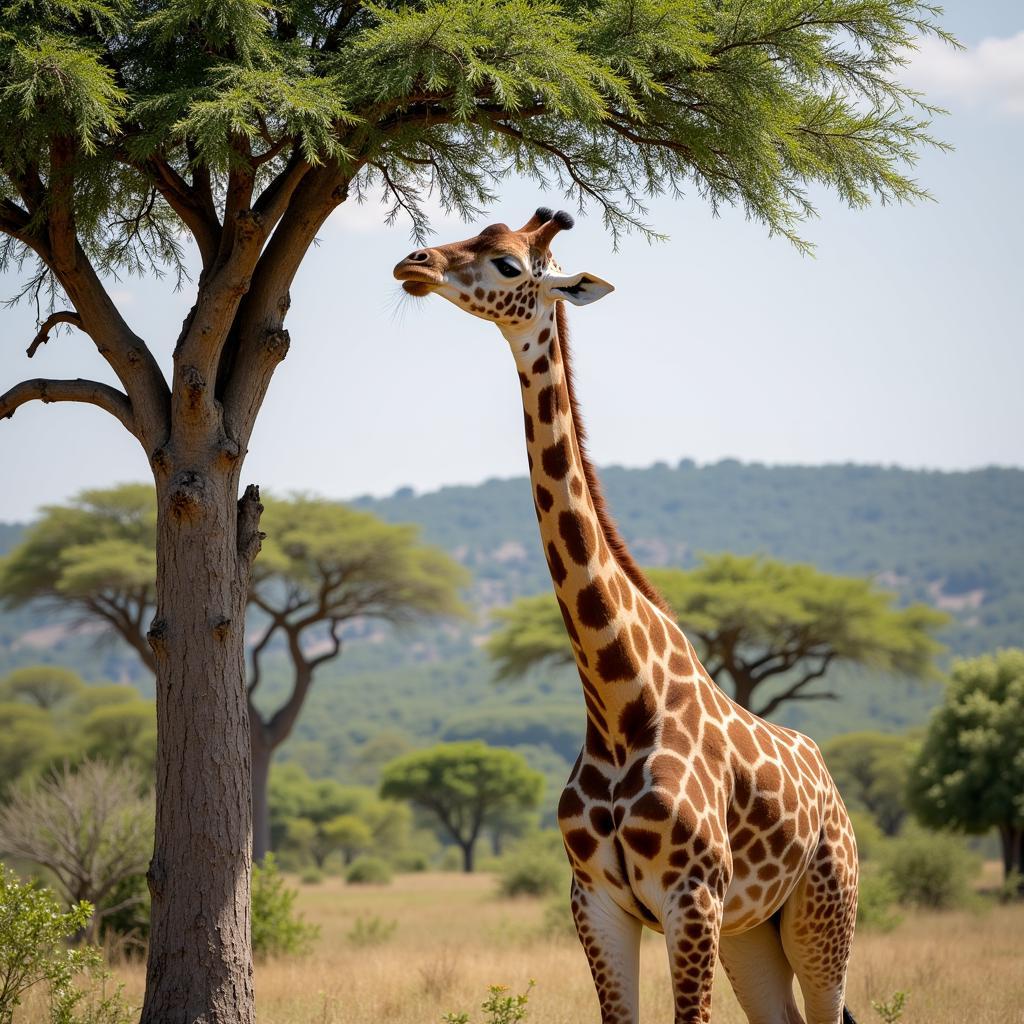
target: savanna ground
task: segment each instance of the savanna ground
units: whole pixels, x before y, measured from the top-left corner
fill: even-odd
[[[469,1011],[475,1023],[489,984],[504,984],[518,993],[534,978],[529,1018],[535,1024],[597,1024],[599,1017],[588,969],[566,918],[563,935],[556,920],[552,935],[550,901],[497,898],[493,875],[422,874],[398,876],[390,886],[348,886],[334,877],[315,885],[301,885],[297,908],[322,930],[310,956],[258,963],[256,979],[259,1021],[266,1024],[436,1024],[447,1011]],[[1024,905],[1003,906],[979,902],[976,909],[938,913],[903,911],[901,922],[888,934],[863,930],[858,934],[847,1001],[861,1024],[880,1021],[870,1001],[889,999],[898,989],[910,993],[902,1021],[906,1024],[1024,1024]],[[671,1022],[671,998],[662,936],[647,932],[642,954],[641,1017],[648,1022]],[[746,1024],[721,971],[715,988],[714,1024]],[[397,923],[392,934],[377,944],[363,945],[351,935],[361,917],[364,929],[374,920]],[[144,972],[142,965],[124,965],[115,971],[136,1006],[141,1000]],[[994,865],[988,865],[984,882],[995,883]]]

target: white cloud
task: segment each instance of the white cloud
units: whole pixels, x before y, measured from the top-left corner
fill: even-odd
[[[957,51],[941,41],[932,38],[921,40],[919,49],[906,69],[905,76],[909,83],[937,102],[959,101],[1013,115],[1024,115],[1024,30],[1013,36],[1005,38],[988,38],[963,51]]]

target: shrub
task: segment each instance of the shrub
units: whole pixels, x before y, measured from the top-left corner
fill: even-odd
[[[106,990],[108,975],[103,969],[100,951],[92,946],[68,948],[65,942],[83,931],[92,914],[92,906],[83,900],[64,913],[54,896],[46,889],[22,883],[0,863],[0,1024],[10,1024],[24,994],[37,985],[46,990],[50,1024],[128,1024],[134,1015],[124,1001],[120,986],[110,995]]]
[[[876,859],[886,839],[882,831],[869,812],[856,810],[848,812],[854,830],[860,862]]]
[[[571,909],[568,899],[563,896],[548,902],[538,931],[542,937],[550,939],[575,939],[577,935],[576,928]]]
[[[902,1019],[903,1012],[905,1008],[908,994],[902,991],[897,991],[889,1001],[871,1001],[871,1005],[875,1012],[885,1024],[898,1024]]]
[[[365,918],[360,916],[346,936],[353,945],[360,947],[369,947],[383,944],[391,938],[397,929],[398,924],[397,920],[386,920],[376,916]]]
[[[306,885],[316,885],[321,883],[324,878],[324,872],[319,868],[315,866],[308,866],[300,873],[300,881]]]
[[[883,870],[900,903],[935,909],[946,909],[965,904],[969,899],[968,879],[976,872],[977,862],[964,848],[960,840],[948,834],[911,831],[887,842],[879,855]]]
[[[251,925],[253,953],[259,956],[282,955],[300,955],[307,952],[319,934],[318,928],[305,922],[293,909],[298,893],[287,888],[272,854],[267,854],[262,864],[253,864]]]
[[[377,857],[365,855],[355,859],[346,872],[346,881],[350,884],[390,884],[392,877],[391,869],[387,862]]]
[[[886,932],[890,931],[900,923],[900,916],[894,911],[897,900],[897,893],[890,880],[885,874],[878,872],[868,872],[861,875],[859,886],[859,895],[857,913],[857,927]]]
[[[507,897],[525,896],[540,897],[567,890],[569,872],[560,837],[542,833],[520,843],[502,859],[498,867],[499,875],[499,892]]]
[[[489,986],[489,995],[481,1007],[485,1015],[485,1024],[520,1024],[528,1015],[528,997],[536,982],[531,980],[524,992],[517,995],[509,995],[507,986],[495,985]],[[466,1012],[454,1013],[449,1012],[442,1017],[443,1024],[469,1024],[470,1016]]]

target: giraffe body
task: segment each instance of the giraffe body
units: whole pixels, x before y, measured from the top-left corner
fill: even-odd
[[[411,294],[438,293],[458,306],[499,326],[509,343],[518,368],[534,504],[552,580],[579,671],[587,713],[586,742],[560,800],[558,816],[573,874],[571,904],[579,935],[591,966],[605,1024],[631,1024],[637,1020],[639,941],[644,924],[666,934],[678,1024],[708,1024],[715,960],[719,956],[751,1024],[802,1024],[791,987],[794,974],[801,984],[808,1024],[836,1024],[844,1018],[843,998],[856,909],[857,855],[849,818],[815,744],[801,734],[761,720],[729,699],[706,674],[691,645],[633,561],[606,512],[596,475],[586,457],[573,388],[564,303],[587,304],[612,289],[593,274],[563,275],[549,253],[550,239],[572,219],[541,209],[518,233],[496,224],[471,240],[413,253],[394,270]]]

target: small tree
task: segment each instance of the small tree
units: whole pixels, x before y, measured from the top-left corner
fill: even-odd
[[[827,742],[822,751],[830,771],[850,809],[862,808],[870,814],[879,828],[889,837],[897,834],[907,814],[907,788],[913,745],[909,737],[871,732],[859,732],[840,735]]]
[[[523,757],[513,751],[490,747],[480,742],[442,744],[401,757],[385,767],[380,791],[384,797],[407,800],[430,813],[462,851],[464,872],[472,872],[475,844],[490,819],[510,809],[537,808],[544,790],[544,776],[530,769]]]
[[[948,617],[922,604],[895,610],[894,596],[863,579],[826,575],[807,565],[726,554],[707,556],[695,570],[655,569],[647,574],[673,609],[680,626],[694,642],[709,674],[719,682],[728,679],[736,702],[766,718],[788,702],[837,699],[834,691],[811,688],[835,664],[842,662],[919,677],[930,675],[934,656],[941,649],[932,636]],[[540,662],[569,663],[573,657],[554,597],[546,595],[521,599],[499,615],[502,627],[491,637],[487,649],[497,665],[498,679],[516,677]],[[770,696],[760,697],[774,683]]]
[[[70,669],[57,666],[39,665],[14,670],[0,684],[0,700],[22,700],[46,711],[65,704],[84,690],[85,684],[79,675]]]
[[[992,655],[954,663],[944,702],[932,716],[924,742],[911,769],[909,795],[914,814],[926,825],[980,834],[995,828],[1000,836],[1005,877],[1024,877],[1024,649],[1007,649]]]
[[[103,918],[125,907],[126,902],[110,903],[109,898],[124,881],[145,872],[152,843],[152,798],[141,796],[141,776],[126,763],[113,767],[98,761],[85,761],[73,771],[66,767],[41,780],[33,780],[16,787],[0,810],[0,852],[28,860],[51,871],[67,904],[89,901],[95,911],[86,930],[89,939],[97,937]],[[127,900],[135,903],[140,897],[134,892]]]

